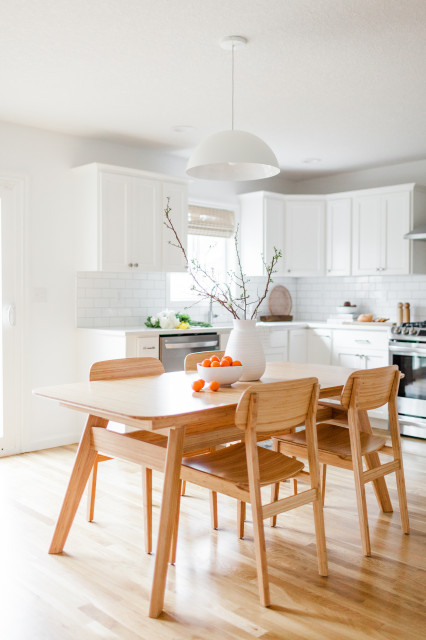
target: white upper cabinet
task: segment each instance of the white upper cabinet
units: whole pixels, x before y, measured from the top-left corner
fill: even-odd
[[[293,277],[319,275],[324,275],[325,245],[325,199],[305,197],[293,197],[265,192],[256,192],[240,196],[241,216],[241,257],[244,271],[250,276],[266,275],[261,255],[269,264],[275,247],[283,251],[283,258],[278,262],[276,275]]]
[[[352,201],[350,197],[342,198],[330,198],[327,203],[326,244],[326,274],[329,276],[345,276],[351,274],[351,265],[352,237],[351,233],[352,221]]]
[[[284,268],[286,275],[293,277],[310,276],[319,276],[324,275],[325,254],[325,199],[310,199],[302,197],[295,199],[285,199],[284,261]]]
[[[81,268],[89,270],[95,269],[112,272],[129,271],[135,272],[158,271],[183,271],[184,267],[182,256],[178,249],[170,246],[168,232],[164,224],[164,209],[169,196],[172,209],[172,219],[182,241],[186,243],[187,223],[187,187],[184,182],[145,172],[106,165],[92,164],[74,169],[76,206],[84,207],[87,212],[88,224],[88,238],[83,240],[87,245],[88,262]]]
[[[299,195],[286,195],[262,191],[241,195],[241,255],[244,269],[247,275],[265,275],[262,254],[269,263],[275,247],[282,250],[283,256],[278,265],[278,275],[294,277],[366,275],[402,275],[414,273],[426,273],[426,242],[407,240],[403,236],[412,229],[426,222],[426,189],[413,184],[405,184],[396,186],[321,196]]]
[[[424,190],[412,184],[384,189],[375,189],[355,195],[353,199],[352,275],[401,275],[413,273],[424,273],[426,269],[426,248],[422,242],[406,240],[404,236],[410,229],[426,220],[426,199]]]
[[[284,201],[281,195],[260,191],[240,196],[241,217],[240,234],[240,252],[244,272],[249,276],[256,276],[265,275],[265,270],[262,255],[267,264],[272,258],[275,247],[284,252]],[[284,260],[280,259],[277,265],[277,275],[284,275]]]

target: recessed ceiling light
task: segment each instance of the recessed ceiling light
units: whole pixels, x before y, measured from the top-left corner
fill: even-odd
[[[196,130],[195,129],[195,127],[187,125],[179,125],[173,127],[173,131],[177,133],[184,133],[188,132]]]
[[[316,164],[322,162],[322,159],[313,157],[311,158],[306,158],[301,162],[308,164]]]

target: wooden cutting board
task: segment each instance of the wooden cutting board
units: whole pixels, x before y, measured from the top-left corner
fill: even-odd
[[[293,317],[292,315],[269,315],[265,316],[260,316],[260,321],[263,322],[275,322],[292,321]]]
[[[287,288],[281,285],[276,285],[271,291],[268,298],[268,304],[271,315],[276,316],[289,316],[292,308],[292,299],[290,294]]]

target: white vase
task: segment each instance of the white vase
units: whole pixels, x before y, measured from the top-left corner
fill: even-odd
[[[226,348],[225,355],[229,355],[235,360],[240,360],[243,366],[243,373],[240,379],[242,381],[254,381],[259,379],[264,373],[266,366],[266,361],[262,345],[256,329],[256,320],[245,320],[233,319],[234,327],[231,332]]]

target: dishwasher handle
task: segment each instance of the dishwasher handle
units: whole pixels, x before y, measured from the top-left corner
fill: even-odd
[[[163,344],[164,348],[168,350],[169,349],[185,349],[190,348],[213,347],[218,347],[217,341],[192,342],[188,342],[176,343],[177,342],[167,343]]]

